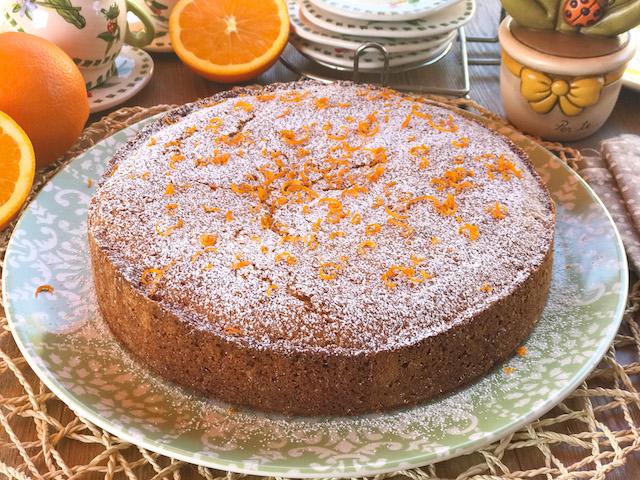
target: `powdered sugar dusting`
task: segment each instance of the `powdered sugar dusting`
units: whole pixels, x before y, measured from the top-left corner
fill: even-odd
[[[278,89],[263,95],[223,99],[221,103],[194,109],[172,124],[149,130],[118,155],[117,168],[106,178],[92,202],[89,221],[92,236],[129,281],[194,325],[257,347],[315,349],[347,353],[398,348],[443,331],[468,318],[509,293],[543,261],[552,243],[554,215],[548,195],[528,163],[508,140],[448,110],[388,92],[343,85],[305,85],[292,90]],[[473,173],[471,189],[439,188],[434,180],[459,167]],[[488,165],[502,155],[510,160],[521,176],[495,174],[492,180]],[[456,215],[443,215],[432,200],[406,201],[425,196],[444,203],[449,193],[455,196]],[[412,274],[387,277],[394,289],[382,277],[394,265],[412,269]],[[496,219],[487,210],[497,202],[507,210],[505,219]],[[203,233],[216,236],[215,249],[204,250],[201,240]],[[464,225],[478,227],[478,239],[470,240]],[[329,198],[341,202],[339,216],[332,212]],[[266,186],[266,172],[283,173]],[[260,200],[259,185],[267,189],[268,200]],[[378,232],[365,233],[366,225],[380,225]],[[304,190],[286,191],[293,185],[309,188],[313,195]],[[457,131],[446,131],[450,114]]]

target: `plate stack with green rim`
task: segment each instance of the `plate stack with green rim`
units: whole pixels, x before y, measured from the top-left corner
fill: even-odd
[[[355,51],[361,46],[371,41],[379,44],[389,53],[389,67],[396,71],[409,70],[429,63],[447,52],[456,36],[456,30],[472,18],[475,8],[475,0],[288,0],[292,31],[289,41],[298,51],[308,58],[325,66],[345,70],[353,69]],[[384,66],[384,56],[380,51],[368,50],[360,57],[359,70],[371,72],[380,71]]]

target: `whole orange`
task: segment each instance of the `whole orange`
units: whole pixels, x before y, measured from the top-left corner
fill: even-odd
[[[79,70],[70,57],[61,49],[51,42],[30,34],[15,32],[0,33],[0,109],[13,118],[27,134],[33,145],[38,166],[47,165],[63,154],[71,146],[81,133],[89,114],[89,104],[84,80]]]

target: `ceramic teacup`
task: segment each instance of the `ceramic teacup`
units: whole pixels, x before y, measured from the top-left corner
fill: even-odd
[[[92,88],[106,81],[115,71],[115,60],[125,42],[133,46],[142,47],[150,43],[154,37],[154,27],[152,19],[143,6],[136,0],[0,0],[3,9],[1,13],[8,28],[29,33],[48,39],[62,48],[80,68],[88,88]],[[132,32],[127,21],[127,11],[131,11],[143,24],[143,30]]]
[[[155,31],[155,38],[167,37],[159,41],[166,42],[166,44],[160,45],[157,46],[161,47],[169,45],[168,32],[169,17],[174,7],[178,0],[144,0],[144,4],[149,14],[153,20]]]

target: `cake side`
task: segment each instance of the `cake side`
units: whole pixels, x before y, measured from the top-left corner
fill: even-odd
[[[104,316],[118,338],[146,364],[161,375],[231,403],[295,414],[350,414],[414,404],[468,382],[510,355],[530,332],[544,306],[551,275],[554,210],[545,188],[524,154],[506,138],[437,105],[387,90],[343,84],[327,87],[305,82],[227,92],[176,110],[145,129],[115,155],[101,189],[92,201],[89,217],[89,241],[99,303]],[[268,190],[271,225],[263,225],[265,204],[255,172],[287,170]],[[316,171],[328,162],[348,170],[338,185],[334,170]],[[199,244],[205,234],[215,238],[215,246]],[[301,175],[299,164],[314,166]],[[297,195],[285,198],[292,185]],[[291,227],[286,233],[273,224]]]
[[[414,405],[462,386],[486,373],[496,364],[510,357],[531,332],[544,308],[551,279],[553,255],[551,248],[544,261],[513,293],[497,302],[467,321],[409,347],[355,355],[296,350],[286,352],[270,349],[246,347],[207,330],[196,330],[179,314],[163,307],[128,282],[90,235],[89,242],[98,302],[103,315],[116,337],[144,365],[164,378],[231,404],[292,415],[352,415]]]

